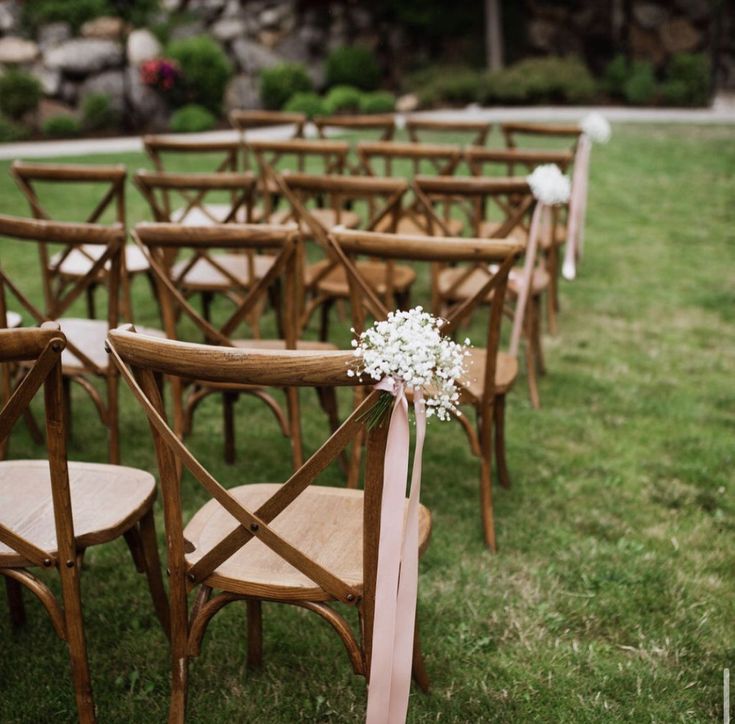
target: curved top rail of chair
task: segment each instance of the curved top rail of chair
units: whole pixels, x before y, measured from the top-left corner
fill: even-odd
[[[437,158],[458,157],[461,153],[461,147],[457,145],[445,144],[433,144],[410,142],[376,141],[364,141],[358,143],[356,147],[359,153],[366,155],[386,156],[412,158]]]
[[[252,128],[260,126],[293,124],[300,125],[304,124],[307,119],[305,114],[294,112],[253,110],[232,110],[229,115],[229,119],[231,124],[241,129]]]
[[[243,224],[231,223],[200,226],[183,226],[177,223],[161,222],[141,222],[135,226],[134,233],[145,245],[164,247],[195,246],[281,248],[285,241],[295,239],[299,234],[298,226],[293,223],[280,225],[260,224]]]
[[[319,128],[330,126],[334,127],[361,128],[371,129],[388,127],[394,125],[395,121],[395,115],[391,113],[387,114],[367,114],[316,116],[313,120],[314,124]]]
[[[119,223],[108,225],[89,223],[80,223],[33,219],[0,214],[0,235],[18,239],[40,242],[55,242],[69,244],[84,244],[105,246],[117,243],[122,244],[125,240],[125,232],[123,226]]]
[[[124,164],[104,165],[77,164],[32,163],[16,160],[11,165],[11,171],[26,179],[43,180],[64,180],[72,182],[103,181],[112,181],[124,179],[127,174],[127,168]]]
[[[284,170],[281,174],[288,186],[295,189],[301,189],[331,191],[337,193],[341,191],[346,194],[363,192],[368,193],[391,193],[407,189],[409,184],[405,179],[393,177],[359,176],[348,176],[336,174],[313,174]]]
[[[414,183],[423,191],[429,193],[455,193],[478,194],[509,193],[531,193],[528,183],[523,177],[475,177],[465,176],[459,177],[439,176],[417,175],[414,179]]]
[[[478,261],[490,263],[502,261],[510,255],[519,255],[525,248],[514,239],[478,239],[453,237],[395,234],[349,230],[342,227],[334,227],[330,233],[344,251],[355,253],[385,257],[426,261]]]
[[[63,350],[66,346],[66,338],[60,330],[59,324],[55,322],[45,322],[40,327],[32,328],[0,329],[0,362],[18,362],[37,358],[50,342],[58,340],[61,345],[58,351]]]
[[[407,129],[412,128],[419,130],[445,130],[468,131],[483,131],[492,127],[492,122],[479,120],[465,119],[456,119],[446,120],[413,116],[405,116],[405,124]]]
[[[348,377],[347,370],[356,365],[356,359],[352,351],[257,350],[244,348],[215,346],[156,338],[136,333],[132,325],[124,325],[108,333],[108,343],[125,363],[163,373],[207,382],[230,383],[260,386],[350,386],[371,384],[370,379],[362,383],[355,377]]]
[[[163,135],[145,135],[142,140],[145,147],[148,149],[160,151],[186,151],[190,150],[215,152],[220,151],[224,151],[241,150],[242,144],[239,138],[214,140],[199,137]]]
[[[577,137],[583,132],[577,124],[559,124],[528,122],[505,122],[501,124],[501,131],[508,133],[535,134],[553,136],[572,136]]]
[[[464,151],[467,158],[482,161],[508,163],[516,162],[521,163],[553,163],[564,165],[571,164],[575,154],[568,150],[555,150],[520,148],[512,148],[492,149],[480,146],[467,146]]]
[[[241,189],[258,183],[255,174],[249,171],[239,172],[220,171],[216,172],[175,172],[153,171],[145,169],[138,169],[134,175],[134,180],[147,186],[154,186],[158,188],[183,189],[202,189],[206,188],[221,189]]]
[[[332,140],[310,140],[298,138],[293,139],[275,140],[257,139],[246,142],[250,149],[284,153],[322,154],[329,153],[338,153],[348,154],[350,146],[347,142]]]

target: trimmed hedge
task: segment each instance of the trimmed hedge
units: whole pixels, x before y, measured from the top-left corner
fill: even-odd
[[[24,71],[9,68],[0,78],[0,111],[10,118],[16,120],[21,119],[26,113],[36,110],[42,97],[42,88],[40,83],[35,77]]]
[[[333,50],[329,55],[326,62],[326,82],[328,87],[344,85],[367,91],[375,90],[378,86],[381,75],[379,66],[372,51],[362,46],[347,46]]]
[[[324,114],[325,112],[323,99],[314,92],[298,92],[293,95],[286,104],[284,108],[285,111],[303,113],[310,119],[316,116]]]
[[[304,66],[297,63],[284,63],[273,67],[262,70],[260,78],[261,83],[260,88],[261,100],[266,108],[272,110],[281,110],[296,93],[313,91],[313,84]]]
[[[173,112],[169,122],[169,127],[171,131],[179,133],[193,133],[207,131],[215,127],[217,121],[215,116],[205,107],[195,104],[189,104]]]

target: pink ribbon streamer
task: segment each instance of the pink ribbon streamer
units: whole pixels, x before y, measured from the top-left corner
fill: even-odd
[[[591,147],[591,142],[586,134],[581,134],[575,156],[574,170],[569,208],[569,216],[567,230],[567,241],[562,269],[562,273],[565,279],[572,280],[576,277],[576,268],[577,260],[581,257],[584,240],[584,231],[588,189],[589,166]]]
[[[376,585],[376,594],[366,724],[403,724],[406,719],[410,689],[418,580],[419,510],[422,457],[426,426],[425,404],[421,390],[414,390],[414,406],[416,418],[416,437],[408,506],[404,523],[405,493],[408,470],[410,439],[407,400],[403,383],[386,377],[374,388],[391,393],[395,398],[390,420],[386,447]]]

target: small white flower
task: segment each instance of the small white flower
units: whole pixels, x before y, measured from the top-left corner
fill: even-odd
[[[551,205],[567,203],[570,197],[571,187],[569,178],[562,173],[556,164],[545,164],[537,167],[526,179],[536,199],[546,205]]]
[[[609,123],[606,118],[597,112],[591,112],[580,121],[579,127],[593,142],[605,144],[610,140],[611,134],[611,128]]]

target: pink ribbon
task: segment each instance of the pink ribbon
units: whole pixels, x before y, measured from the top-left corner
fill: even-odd
[[[422,455],[426,426],[425,404],[421,390],[414,390],[414,406],[416,418],[416,437],[408,506],[404,524],[405,497],[410,445],[408,404],[403,383],[386,377],[374,388],[391,393],[395,398],[390,420],[386,446],[376,584],[376,594],[366,724],[404,724],[407,714],[411,679],[418,578],[419,512]]]
[[[576,264],[581,255],[584,242],[584,231],[588,189],[588,184],[591,142],[586,134],[581,134],[575,156],[571,195],[569,205],[567,232],[567,241],[562,269],[562,273],[565,279],[572,280],[576,277]]]

